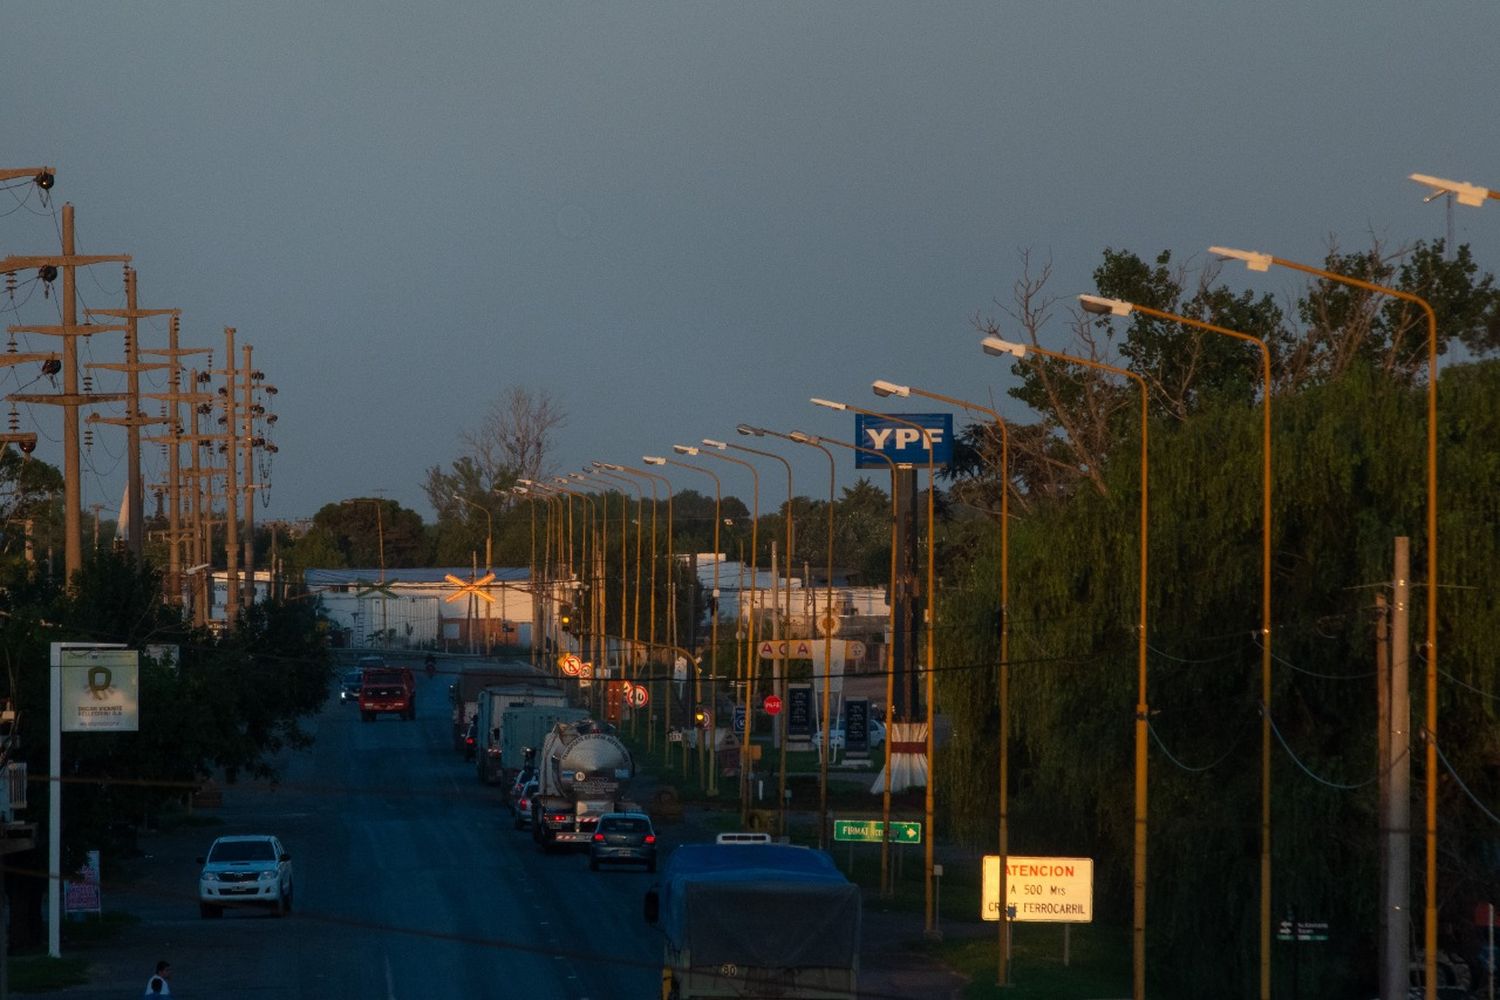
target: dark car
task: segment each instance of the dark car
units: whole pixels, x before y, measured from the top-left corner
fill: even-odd
[[[527,767],[519,771],[512,782],[507,794],[507,804],[514,814],[520,811],[519,801],[526,789],[527,785],[536,780],[536,774],[534,768]]]
[[[599,818],[590,846],[590,869],[596,871],[602,863],[632,863],[643,864],[648,872],[655,872],[657,855],[656,837],[650,819],[645,813],[607,813]]]
[[[477,718],[470,721],[466,729],[463,740],[464,761],[472,761],[476,758],[477,750]]]
[[[363,674],[361,670],[352,670],[344,673],[340,681],[339,695],[341,703],[357,702],[361,690]]]

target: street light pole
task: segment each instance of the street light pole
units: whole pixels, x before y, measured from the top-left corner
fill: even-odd
[[[713,479],[715,486],[715,508],[713,538],[714,560],[711,612],[710,706],[709,715],[710,728],[708,740],[698,739],[700,775],[710,795],[718,793],[713,764],[714,751],[705,745],[712,741],[717,723],[717,706],[715,700],[715,679],[718,675],[718,625],[719,617],[717,605],[720,595],[720,566],[721,562],[720,541],[722,486],[719,476],[705,467],[665,457],[667,464],[703,473]],[[694,675],[694,703],[702,704],[701,670]],[[692,446],[673,445],[675,453],[696,456],[700,451]],[[705,750],[709,762],[705,776]]]
[[[747,469],[752,477],[751,595],[746,624],[746,668],[744,682],[745,725],[742,732],[740,778],[741,820],[747,823],[750,798],[749,770],[751,739],[755,716],[754,692],[758,671],[758,662],[756,634],[756,615],[759,607],[758,562],[759,473],[751,463],[721,453],[728,448],[729,443],[703,438],[704,447],[717,450],[701,452],[705,456],[736,464]]]
[[[916,431],[925,445],[929,475],[929,488],[927,500],[928,535],[926,607],[925,612],[927,633],[925,694],[926,698],[926,749],[927,771],[924,800],[926,832],[924,840],[924,932],[928,937],[937,936],[934,863],[935,859],[935,656],[937,601],[935,564],[936,537],[935,530],[935,462],[933,442],[927,428],[897,415],[884,414],[848,404],[815,398],[812,403],[830,409],[853,412],[903,425]]]
[[[777,715],[774,724],[779,759],[778,798],[778,832],[783,836],[787,834],[786,821],[787,800],[786,741],[786,726],[787,714],[785,709],[787,670],[787,659],[772,659],[776,692],[782,700],[783,711]],[[790,632],[791,592],[792,587],[794,521],[793,510],[794,490],[791,463],[783,457],[771,452],[732,443],[722,442],[727,448],[776,460],[784,467],[787,477],[787,488],[784,565],[785,613],[788,619],[787,626]],[[773,639],[779,646],[782,624],[775,603],[773,589],[773,608],[772,623]],[[762,437],[769,433],[764,429],[741,423],[735,429],[742,435]]]
[[[998,947],[997,985],[1004,986],[1009,982],[1010,944],[1005,909],[1008,893],[1008,749],[1010,740],[1009,699],[1009,514],[1008,499],[1010,490],[1008,426],[998,412],[990,407],[942,394],[877,379],[871,386],[875,394],[882,397],[916,395],[989,416],[997,429],[1000,446],[1000,502],[999,525],[1000,553],[1000,620],[997,707],[999,715],[998,836],[998,898],[1000,909],[997,922]]]
[[[1418,306],[1425,314],[1428,330],[1428,349],[1426,491],[1427,574],[1426,601],[1426,734],[1425,775],[1426,779],[1425,842],[1426,851],[1424,937],[1424,988],[1427,1000],[1436,1000],[1437,976],[1437,765],[1438,629],[1437,422],[1438,342],[1436,314],[1429,301],[1412,293],[1299,263],[1268,254],[1214,246],[1209,252],[1245,263],[1250,271],[1266,272],[1272,264],[1352,287],[1392,297]]]
[[[1176,323],[1254,344],[1259,349],[1263,392],[1262,409],[1262,528],[1261,657],[1261,802],[1260,913],[1258,927],[1260,955],[1260,1000],[1271,1000],[1272,845],[1271,780],[1272,738],[1271,540],[1271,408],[1272,378],[1269,346],[1264,339],[1191,318],[1133,303],[1089,295],[1079,295],[1082,310],[1093,314],[1123,316],[1136,312],[1152,318]]]
[[[997,337],[985,337],[981,345],[985,353],[996,355],[1008,354],[1022,360],[1029,351],[1059,360],[1113,373],[1134,380],[1140,389],[1141,415],[1140,479],[1141,483],[1139,572],[1138,670],[1138,694],[1135,723],[1135,817],[1133,911],[1133,1000],[1145,1000],[1145,943],[1148,800],[1147,769],[1147,622],[1148,484],[1148,389],[1143,378],[1134,372],[1099,362],[1037,347],[1007,342]]]

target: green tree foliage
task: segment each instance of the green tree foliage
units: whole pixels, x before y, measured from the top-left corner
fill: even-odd
[[[431,549],[430,540],[420,515],[394,501],[382,498],[353,498],[325,505],[313,517],[313,530],[323,532],[323,538],[337,549],[345,566],[360,567],[379,567],[383,563],[387,569],[429,565]]]

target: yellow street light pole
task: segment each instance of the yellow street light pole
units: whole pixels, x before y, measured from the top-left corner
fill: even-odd
[[[1437,766],[1438,628],[1437,429],[1438,336],[1435,310],[1426,299],[1406,291],[1354,278],[1267,254],[1215,246],[1209,252],[1245,263],[1250,271],[1266,272],[1272,264],[1417,305],[1425,314],[1428,330],[1428,349],[1426,491],[1427,574],[1425,647],[1427,652],[1425,706],[1426,749],[1425,756],[1426,797],[1425,822],[1426,859],[1424,932],[1425,990],[1427,1000],[1436,1000],[1437,976]]]
[[[997,705],[999,720],[998,833],[997,841],[999,878],[998,895],[1000,910],[997,923],[998,944],[997,985],[1007,986],[1010,957],[1009,924],[1006,919],[1008,838],[1008,750],[1010,738],[1009,701],[1009,514],[1008,499],[1010,490],[1008,426],[997,411],[989,407],[943,394],[877,379],[871,386],[875,394],[882,397],[905,397],[916,395],[989,416],[998,430],[1000,449],[1000,505],[999,524],[1000,554],[1000,621]]]
[[[595,473],[633,488],[637,496],[634,604],[632,615],[631,640],[632,648],[630,665],[634,674],[635,659],[640,647],[640,594],[642,575],[642,551],[644,491],[636,480],[620,472],[610,471],[621,467],[593,461]],[[631,717],[632,733],[635,729],[636,716],[633,711]],[[622,610],[624,607],[624,590],[622,586]],[[625,627],[622,613],[622,633]],[[622,557],[622,576],[625,571]]]
[[[779,759],[778,798],[778,833],[783,836],[787,835],[786,814],[787,807],[786,770],[786,724],[787,714],[785,710],[787,660],[772,660],[777,695],[782,699],[783,711],[777,715],[774,725]],[[794,491],[791,463],[783,457],[768,451],[726,442],[726,447],[738,451],[776,460],[784,467],[787,477],[787,491],[784,564],[785,598],[784,606],[790,632],[791,586],[793,567],[793,551],[794,529],[793,505]],[[735,428],[740,435],[763,437],[768,433],[765,429],[742,423]],[[773,608],[772,625],[773,641],[779,642],[782,637],[779,612]]]
[[[633,470],[627,466],[626,471],[634,471],[659,481],[666,487],[667,515],[666,541],[667,549],[667,599],[666,620],[667,636],[669,640],[676,640],[676,558],[673,527],[673,492],[670,482],[665,476],[643,470]],[[664,760],[670,764],[671,696],[672,669],[669,663],[666,670],[667,680],[665,687],[663,740],[664,744]],[[667,459],[657,456],[643,456],[642,460],[648,465],[665,466]],[[684,745],[683,750],[685,770],[687,749]],[[662,645],[653,641],[652,646],[657,649]],[[653,585],[653,603],[656,589]]]
[[[648,601],[648,634],[645,665],[649,670],[651,653],[655,647],[656,635],[656,568],[658,559],[657,550],[657,514],[659,502],[656,486],[659,477],[635,468],[616,464],[602,463],[602,468],[646,480],[651,489],[652,501],[650,540],[651,555],[650,560],[650,577]],[[649,751],[653,745],[655,731],[650,728],[648,715],[648,732],[647,745]],[[637,577],[638,587],[640,580],[640,571],[638,566]],[[637,614],[639,611],[639,600],[637,599]],[[670,491],[669,487],[669,510],[670,506]],[[637,628],[637,642],[639,637]]]
[[[708,475],[715,483],[715,510],[713,532],[714,562],[711,606],[710,637],[711,655],[710,706],[708,716],[710,727],[707,739],[698,738],[700,777],[710,795],[717,794],[716,768],[714,764],[714,749],[707,746],[713,740],[717,722],[716,686],[711,677],[718,677],[718,624],[719,618],[717,604],[720,594],[720,566],[721,562],[720,539],[722,488],[720,477],[708,468],[666,457],[665,463]],[[695,671],[693,681],[695,703],[702,704],[702,691],[701,672]],[[697,456],[699,449],[690,446],[674,445],[673,451],[680,454]]]
[[[537,630],[540,618],[538,613],[539,593],[537,587],[538,582],[536,556],[536,517],[535,498],[530,496],[525,487],[515,486],[505,493],[527,501],[530,518],[530,550],[528,588],[532,599],[530,644],[532,665],[534,670],[538,668],[539,658],[539,648],[537,640]]]
[[[1098,315],[1126,316],[1131,312],[1233,338],[1257,346],[1260,356],[1263,393],[1262,408],[1262,528],[1261,651],[1261,804],[1260,913],[1258,931],[1260,954],[1260,999],[1271,1000],[1272,916],[1272,870],[1271,857],[1272,835],[1271,797],[1272,722],[1270,713],[1272,697],[1271,574],[1271,502],[1272,480],[1271,451],[1271,409],[1272,377],[1269,345],[1261,338],[1191,318],[1133,303],[1090,295],[1079,295],[1079,301],[1084,311]]]
[[[935,659],[937,602],[935,563],[936,536],[935,531],[935,500],[936,484],[933,442],[927,428],[900,416],[880,413],[849,404],[815,398],[813,404],[840,411],[848,411],[906,426],[917,431],[926,448],[929,477],[927,504],[928,536],[927,569],[927,585],[925,613],[927,634],[925,691],[926,701],[926,745],[927,773],[924,801],[924,933],[930,937],[937,935],[935,903],[935,785],[936,781],[935,752]]]
[[[888,610],[889,618],[888,624],[889,636],[886,644],[886,690],[887,722],[886,737],[883,743],[884,769],[884,785],[882,799],[881,877],[881,895],[886,896],[893,894],[890,879],[890,839],[892,782],[891,767],[891,735],[889,710],[894,700],[894,639],[896,624],[897,555],[896,551],[899,511],[896,487],[897,463],[883,452],[825,436],[817,436],[814,440],[876,457],[887,463],[892,476],[891,501],[891,549]]]
[[[752,477],[751,597],[746,615],[746,667],[744,679],[744,700],[745,722],[742,734],[740,776],[741,821],[747,824],[750,798],[749,770],[751,739],[754,721],[754,691],[758,669],[758,657],[756,653],[756,615],[759,605],[758,566],[759,475],[752,463],[720,453],[728,448],[728,443],[703,438],[703,445],[711,450],[700,452],[705,457],[711,457],[747,468]]]
[[[1140,460],[1141,496],[1140,519],[1138,653],[1138,696],[1135,721],[1135,817],[1133,911],[1133,1000],[1145,1000],[1145,943],[1148,810],[1147,741],[1148,706],[1147,695],[1147,615],[1148,491],[1148,389],[1143,377],[1126,369],[1035,346],[1010,343],[996,337],[986,337],[982,342],[983,351],[992,355],[1011,355],[1022,360],[1029,351],[1059,360],[1117,374],[1138,383],[1141,401],[1141,443]]]

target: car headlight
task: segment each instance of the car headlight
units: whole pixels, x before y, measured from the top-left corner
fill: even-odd
[[[204,881],[218,881],[218,875],[215,873],[206,871],[201,873],[200,878]]]
[[[268,882],[277,880],[278,874],[275,870],[260,872],[258,877],[260,882]]]

